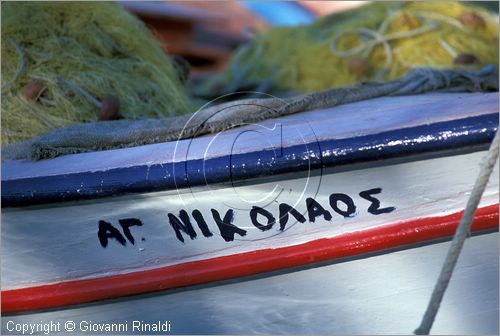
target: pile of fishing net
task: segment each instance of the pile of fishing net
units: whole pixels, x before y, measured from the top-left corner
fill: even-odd
[[[178,78],[174,65],[155,40],[143,23],[116,4],[109,2],[2,2],[1,23],[2,91],[2,144],[29,138],[72,124],[99,120],[153,118],[186,113],[192,109],[184,86]]]
[[[498,20],[489,12],[459,3],[425,2],[379,2],[323,18],[308,26],[273,28],[236,51],[227,70],[195,88],[194,95],[208,99],[227,93],[248,89],[269,93],[284,93],[282,98],[293,92],[303,94],[283,99],[277,98],[252,99],[211,106],[191,115],[172,116],[194,110],[170,60],[138,21],[114,5],[106,3],[2,3],[2,142],[26,139],[2,147],[2,159],[46,159],[68,154],[144,145],[193,137],[271,118],[387,95],[405,95],[439,91],[498,91]],[[126,120],[112,120],[123,116]],[[77,125],[60,128],[73,123]]]
[[[267,92],[312,92],[329,88],[348,85],[367,80],[389,80],[401,77],[411,69],[419,67],[431,67],[437,69],[459,68],[475,71],[487,64],[498,64],[498,18],[486,10],[454,2],[420,2],[376,2],[354,9],[324,17],[309,25],[294,27],[275,27],[255,37],[254,41],[239,48],[232,58],[230,65],[224,73],[196,88],[196,94],[208,98],[240,90],[253,90]]]

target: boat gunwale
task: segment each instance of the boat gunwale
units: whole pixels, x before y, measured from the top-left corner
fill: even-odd
[[[368,163],[397,158],[407,161],[415,160],[415,155],[449,151],[456,151],[489,145],[498,127],[498,112],[387,131],[342,139],[330,139],[304,144],[283,147],[281,156],[277,157],[274,149],[227,155],[208,159],[199,159],[152,165],[146,164],[121,168],[113,168],[103,171],[91,171],[54,175],[2,180],[2,207],[14,207],[93,199],[141,193],[164,191],[228,183],[232,184],[249,180],[255,180],[293,173],[299,173],[346,167],[351,170]]]

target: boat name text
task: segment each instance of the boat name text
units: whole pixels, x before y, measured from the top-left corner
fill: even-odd
[[[253,206],[249,213],[249,217],[252,225],[262,232],[270,230],[278,223],[280,232],[286,229],[290,216],[294,217],[297,222],[304,223],[308,221],[313,224],[319,216],[327,221],[331,221],[333,217],[330,211],[313,198],[309,197],[305,201],[307,210],[303,213],[287,203],[279,203],[278,222],[273,214],[265,208]],[[128,243],[135,245],[136,240],[130,228],[143,226],[143,222],[137,218],[118,219],[118,226],[104,220],[98,220],[98,238],[102,247],[106,248],[110,239],[114,239],[123,246]],[[225,242],[232,242],[237,234],[243,238],[248,231],[234,224],[235,210],[230,208],[223,214],[212,208],[211,213],[213,220],[219,231],[220,235]],[[185,236],[191,239],[197,238],[198,234],[187,211],[183,209],[178,214],[168,213],[167,217],[170,225],[179,241],[185,243]],[[329,197],[329,205],[333,212],[345,218],[357,216],[357,207],[353,199],[345,193],[332,193]],[[382,188],[375,188],[359,192],[360,197],[370,202],[366,210],[370,215],[378,215],[391,212],[395,210],[394,206],[381,208],[381,201],[375,195],[382,193]],[[212,237],[213,234],[200,210],[194,208],[191,215],[202,235],[207,238]],[[143,236],[141,240],[146,240]]]

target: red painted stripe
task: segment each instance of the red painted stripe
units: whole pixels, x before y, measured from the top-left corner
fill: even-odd
[[[344,234],[335,237],[320,239],[298,245],[272,249],[267,249],[191,262],[155,269],[103,277],[94,279],[76,280],[34,287],[2,291],[2,312],[7,313],[42,309],[89,302],[198,284],[287,268],[323,261],[363,254],[439,238],[452,236],[463,213],[459,212],[448,216],[423,218]],[[477,210],[471,230],[476,231],[498,228],[499,214],[499,207],[497,203]]]

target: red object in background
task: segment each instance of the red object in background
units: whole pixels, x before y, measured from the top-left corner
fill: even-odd
[[[187,60],[191,67],[191,74],[196,77],[206,75],[223,70],[227,66],[232,51],[241,44],[247,42],[251,37],[251,32],[260,31],[267,29],[267,24],[243,5],[235,1],[130,1],[121,1],[122,6],[140,18],[154,33],[163,44],[165,51],[171,54],[180,56]],[[299,4],[316,15],[321,16],[359,6],[369,1],[298,1]]]
[[[237,2],[172,1],[166,2],[121,2],[123,7],[139,17],[154,33],[164,45],[164,49],[169,53],[181,56],[191,64],[191,70],[194,75],[221,71],[227,64],[232,51],[241,44],[248,41],[249,37],[245,34],[245,30],[259,30],[264,29],[266,25]]]
[[[299,1],[300,4],[318,16],[324,16],[329,14],[346,10],[358,7],[365,4],[370,1],[305,1],[301,0],[303,1]]]

